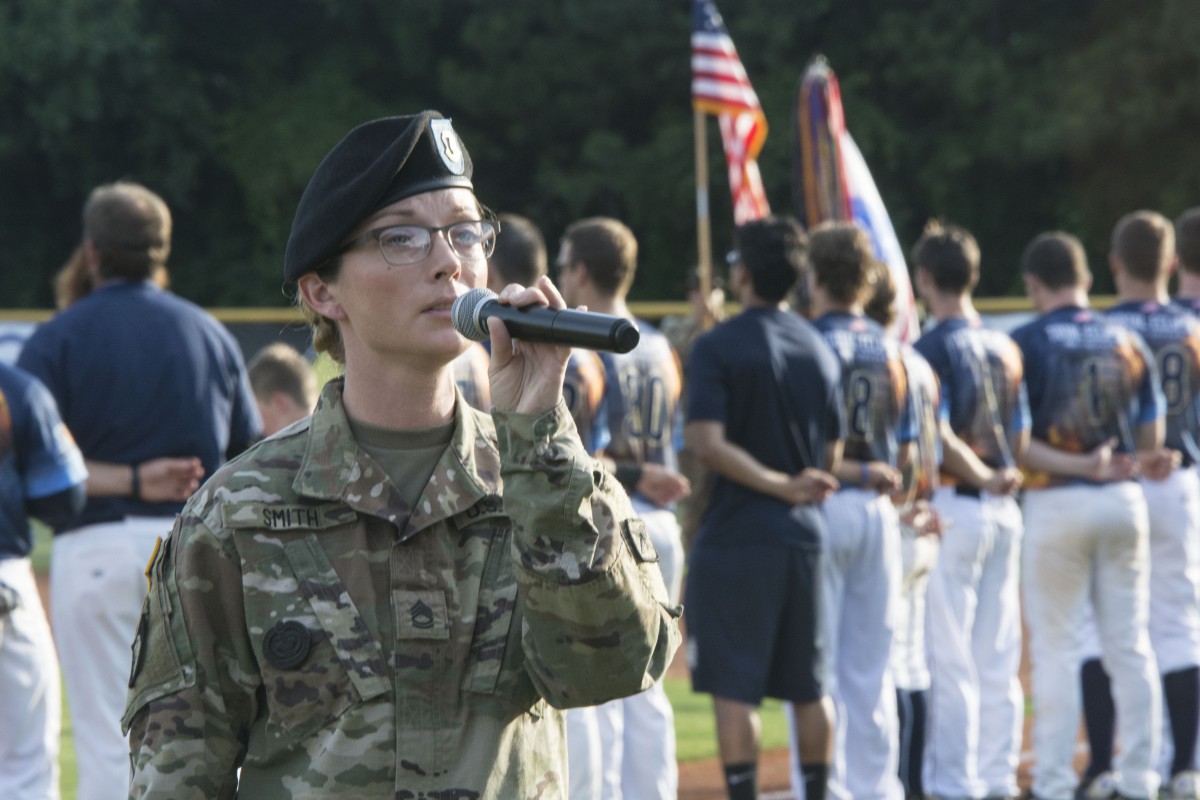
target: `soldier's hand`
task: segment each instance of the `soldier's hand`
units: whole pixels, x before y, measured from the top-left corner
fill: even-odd
[[[502,320],[493,317],[487,320],[492,346],[492,356],[489,371],[492,401],[496,410],[529,414],[543,413],[556,405],[561,397],[570,347],[511,339]],[[553,309],[565,308],[565,301],[548,277],[542,275],[535,286],[527,288],[514,284],[507,285],[498,295],[498,300],[516,307],[543,305]]]

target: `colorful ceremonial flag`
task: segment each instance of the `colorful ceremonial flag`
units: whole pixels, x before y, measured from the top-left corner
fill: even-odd
[[[809,66],[802,78],[796,108],[794,159],[795,194],[798,206],[802,203],[807,223],[811,227],[828,220],[854,221],[868,232],[873,243],[876,257],[888,265],[897,289],[896,316],[891,331],[903,341],[914,341],[920,333],[915,300],[903,252],[881,197],[863,157],[846,127],[837,78],[823,57],[818,56]]]
[[[721,17],[712,0],[693,0],[694,22],[692,38],[693,109],[717,115],[726,157],[736,224],[766,216],[770,212],[756,160],[767,134],[767,123],[760,104]]]

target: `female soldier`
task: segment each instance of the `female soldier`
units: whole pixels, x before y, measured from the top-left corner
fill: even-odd
[[[647,688],[665,670],[678,643],[678,631],[644,530],[615,479],[585,454],[560,395],[569,348],[512,341],[501,322],[490,319],[492,415],[473,411],[454,389],[451,362],[468,344],[450,324],[454,297],[483,283],[496,228],[472,193],[472,162],[447,118],[428,112],[367,122],[351,131],[322,161],[301,199],[285,254],[285,279],[298,282],[298,302],[313,326],[315,345],[345,364],[345,378],[328,383],[311,418],[260,444],[216,473],[190,501],[149,567],[150,592],[136,642],[125,723],[131,736],[133,797],[374,798],[556,798],[565,796],[565,759],[560,708],[595,704]],[[535,287],[506,286],[501,302],[564,306],[558,291],[543,277]]]

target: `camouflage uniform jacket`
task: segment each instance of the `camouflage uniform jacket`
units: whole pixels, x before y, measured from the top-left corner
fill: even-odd
[[[147,569],[150,589],[136,639],[125,725],[131,739],[133,798],[406,798],[426,800],[566,797],[565,747],[560,708],[595,704],[646,689],[663,674],[678,644],[677,610],[668,607],[653,548],[618,483],[584,452],[564,404],[539,416],[476,412],[458,396],[454,436],[413,510],[350,436],[338,381],[328,384],[313,416],[260,443],[218,471],[189,502]]]

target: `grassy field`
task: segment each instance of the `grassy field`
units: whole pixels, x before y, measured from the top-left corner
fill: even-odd
[[[677,745],[677,761],[682,762],[712,758],[716,757],[716,743],[715,724],[710,696],[692,693],[688,680],[669,676],[663,683],[674,710]],[[762,722],[762,746],[763,750],[787,747],[787,730],[783,707],[778,701],[769,700],[764,703],[760,714]]]

